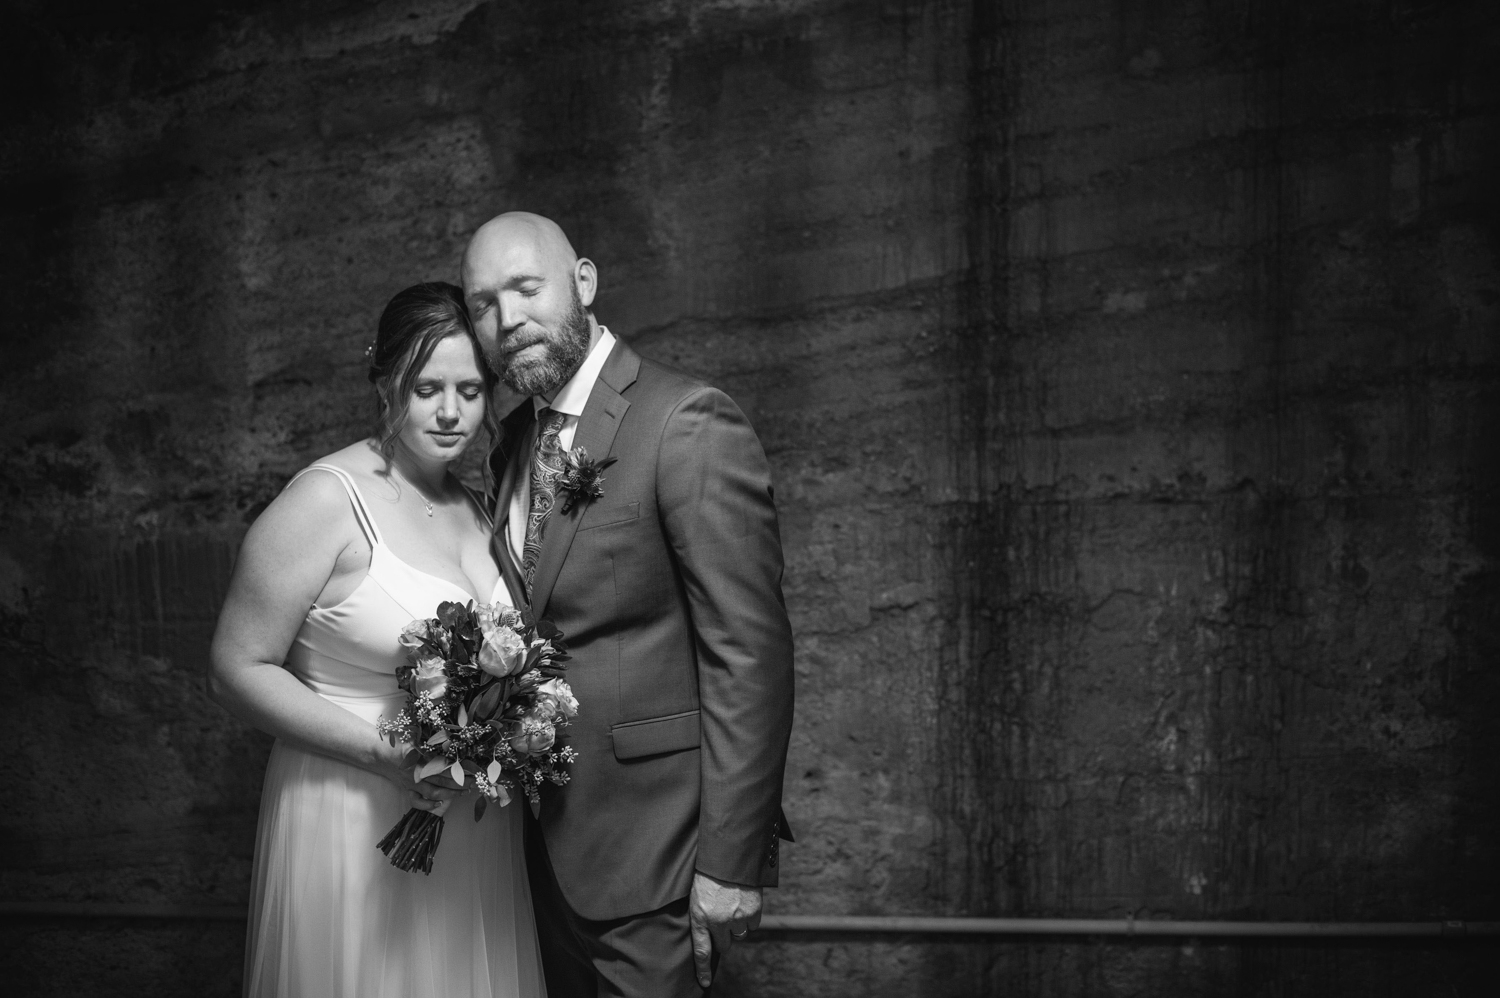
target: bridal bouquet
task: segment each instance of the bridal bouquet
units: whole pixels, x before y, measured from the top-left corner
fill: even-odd
[[[404,628],[400,638],[411,664],[398,668],[398,686],[408,694],[406,706],[393,720],[380,719],[377,729],[391,741],[413,744],[420,759],[413,774],[416,782],[445,771],[457,785],[476,789],[475,820],[481,819],[489,802],[505,806],[517,790],[535,803],[543,781],[561,785],[569,779],[564,766],[576,757],[571,747],[556,747],[557,732],[575,716],[579,706],[563,676],[567,657],[561,633],[547,620],[536,621],[507,606],[442,602],[435,618],[415,620]],[[429,873],[445,821],[440,813],[411,808],[377,845],[397,868]]]

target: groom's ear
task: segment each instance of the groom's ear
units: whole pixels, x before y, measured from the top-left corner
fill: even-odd
[[[597,292],[598,284],[597,270],[592,261],[587,258],[580,258],[576,261],[574,278],[580,301],[585,308],[590,308]]]

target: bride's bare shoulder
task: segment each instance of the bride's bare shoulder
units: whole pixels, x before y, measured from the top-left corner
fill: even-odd
[[[389,490],[389,469],[388,460],[375,441],[367,438],[332,453],[312,463],[333,466],[349,474],[353,479],[367,502],[384,497]]]
[[[323,469],[333,467],[348,473],[359,484],[366,485],[372,476],[376,465],[384,463],[380,453],[369,441],[361,441],[312,461],[301,470],[268,507],[262,517],[269,517],[271,523],[284,527],[293,524],[305,528],[322,529],[351,520],[350,499],[339,477]]]
[[[309,467],[316,465],[332,465],[357,477],[372,474],[385,469],[386,459],[374,441],[368,438],[356,442],[322,457],[310,463]]]

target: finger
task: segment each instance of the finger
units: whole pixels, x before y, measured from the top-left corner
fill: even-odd
[[[747,930],[752,931],[758,929],[761,923],[761,910],[757,909],[746,921],[745,926]]]
[[[458,795],[460,791],[424,781],[415,785],[414,790],[426,799],[435,801],[450,799]]]
[[[696,974],[700,987],[707,989],[712,983],[711,961],[712,949],[712,940],[708,929],[697,909],[690,907],[690,929]]]
[[[731,935],[731,926],[729,922],[711,923],[708,927],[709,932],[714,949],[718,952],[721,958],[728,952],[733,942]]]

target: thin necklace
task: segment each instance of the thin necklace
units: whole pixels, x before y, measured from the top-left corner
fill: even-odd
[[[426,514],[429,518],[434,516],[434,503],[426,497],[422,490],[415,485],[393,462],[392,467],[397,473],[416,493],[424,505]]]

